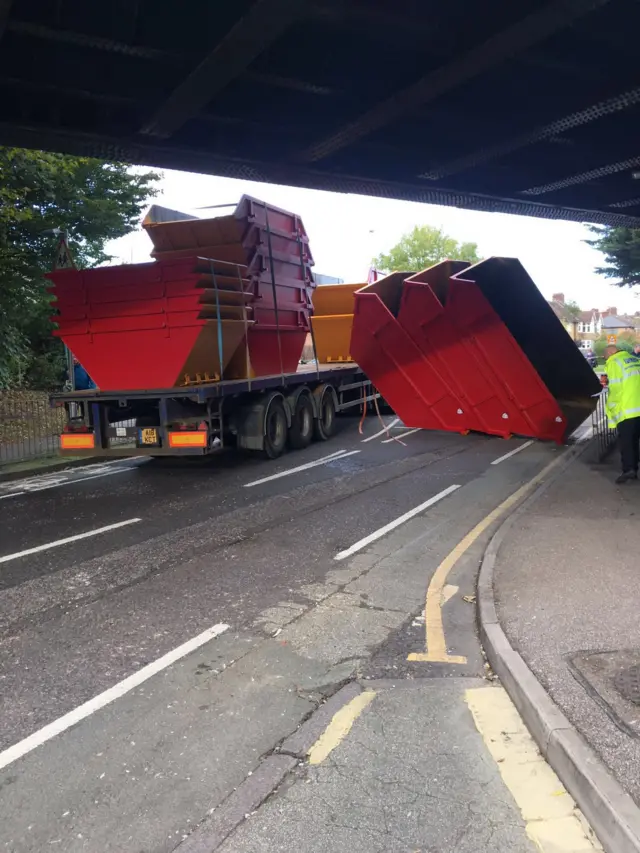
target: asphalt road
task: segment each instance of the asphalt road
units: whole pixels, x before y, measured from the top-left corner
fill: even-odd
[[[494,465],[494,461],[522,447],[525,442],[411,431],[402,441],[390,441],[373,418],[360,436],[355,419],[345,419],[336,438],[271,462],[227,454],[205,463],[127,460],[0,484],[0,848],[16,853],[36,853],[56,847],[67,852],[161,853],[174,850],[253,769],[339,686],[353,678],[482,676],[485,671],[475,632],[474,611],[462,597],[473,593],[479,553],[472,548],[451,574],[451,601],[443,609],[448,648],[467,657],[465,665],[407,662],[408,653],[424,651],[424,596],[434,569],[453,546],[493,508],[559,454],[558,448],[534,444]],[[174,652],[152,672],[144,668]],[[480,748],[474,747],[471,760],[483,762]],[[93,708],[82,704],[103,696]]]

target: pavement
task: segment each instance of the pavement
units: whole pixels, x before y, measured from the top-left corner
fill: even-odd
[[[640,640],[638,564],[640,549],[640,487],[637,482],[624,487],[613,483],[620,469],[616,453],[599,465],[587,456],[577,456],[533,502],[509,521],[491,556],[492,591],[499,632],[503,629],[507,639],[490,658],[521,709],[551,763],[554,749],[574,777],[574,796],[588,798],[593,806],[593,825],[603,822],[599,836],[615,850],[640,850]],[[510,647],[522,659],[510,658]],[[527,668],[534,677],[528,681]]]
[[[57,849],[70,853],[188,853],[283,850],[453,851],[597,850],[597,842],[574,802],[536,748],[509,699],[488,668],[478,637],[475,607],[476,579],[483,552],[499,522],[550,468],[561,466],[568,450],[529,442],[403,430],[400,424],[385,432],[371,419],[360,436],[356,418],[345,418],[335,439],[272,462],[225,453],[204,463],[136,460],[103,463],[0,482],[0,849],[20,853]]]

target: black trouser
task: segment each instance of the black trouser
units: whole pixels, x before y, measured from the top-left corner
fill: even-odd
[[[633,417],[625,420],[619,423],[617,428],[623,472],[638,472],[640,457],[640,417]]]

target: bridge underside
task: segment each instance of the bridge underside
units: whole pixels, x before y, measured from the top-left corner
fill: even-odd
[[[640,5],[636,0],[367,0],[125,0],[0,0],[0,144],[39,148],[248,179],[545,217],[640,226],[640,64],[637,60]]]

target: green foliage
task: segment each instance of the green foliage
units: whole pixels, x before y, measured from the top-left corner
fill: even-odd
[[[402,237],[399,243],[387,252],[380,254],[373,262],[376,268],[383,271],[420,271],[444,259],[465,260],[475,264],[479,259],[476,243],[460,243],[453,238],[445,234],[442,229],[427,225],[413,227],[412,231]]]
[[[624,332],[617,336],[617,345],[620,349],[631,353],[636,342],[633,333],[629,332]],[[603,335],[594,341],[594,351],[596,356],[600,357],[604,356],[604,352],[608,344],[607,335]]]
[[[572,301],[567,301],[564,305],[568,315],[574,320],[580,319],[581,309],[577,302]]]
[[[597,268],[596,272],[608,278],[615,279],[614,284],[620,286],[631,286],[640,285],[640,229],[633,229],[620,227],[598,226],[591,226],[590,230],[596,237],[586,242],[604,254],[606,266]]]
[[[604,356],[604,351],[607,345],[607,340],[605,336],[602,336],[597,339],[594,342],[593,348],[596,355],[599,358]]]
[[[51,269],[57,239],[46,232],[57,228],[65,232],[76,263],[79,267],[90,267],[111,260],[104,250],[105,242],[125,235],[137,226],[144,206],[157,192],[154,185],[161,175],[150,171],[132,170],[124,164],[107,163],[91,158],[72,157],[36,151],[0,147],[0,341],[0,388],[22,385],[28,387],[49,387],[62,381],[64,370],[63,348],[58,338],[53,338],[48,317],[52,314],[43,274]]]

